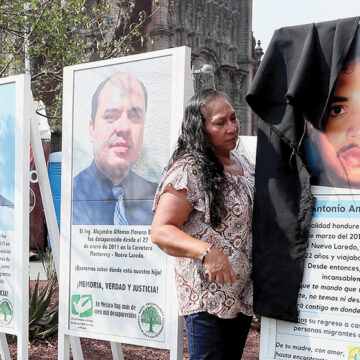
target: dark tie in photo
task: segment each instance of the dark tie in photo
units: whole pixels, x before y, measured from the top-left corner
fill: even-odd
[[[123,198],[124,200],[124,193],[123,189],[119,186],[117,186],[112,189],[113,196],[114,194],[115,199],[117,199],[114,211],[114,225],[128,225],[128,222],[126,218],[124,203]]]

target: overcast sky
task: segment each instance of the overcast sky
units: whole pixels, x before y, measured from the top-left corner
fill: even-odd
[[[360,0],[253,0],[253,33],[256,41],[261,40],[262,47],[265,51],[275,30],[282,27],[287,26],[303,24],[331,20],[360,15]]]

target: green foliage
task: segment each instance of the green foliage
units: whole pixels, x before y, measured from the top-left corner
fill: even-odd
[[[46,286],[41,291],[39,288],[40,283],[38,277],[32,294],[29,288],[29,341],[33,342],[36,340],[43,340],[57,332],[58,326],[58,302],[50,306],[51,301],[57,291],[57,287],[53,285],[53,281],[49,280]]]
[[[50,279],[44,288],[40,291],[40,282],[38,277],[35,283],[33,292],[29,286],[29,342],[32,343],[37,340],[43,341],[57,332],[58,328],[58,302],[51,304],[54,296],[58,289],[54,284],[54,279]],[[6,334],[7,342],[13,342],[17,341],[17,337],[14,335]]]
[[[32,89],[35,100],[41,100],[45,103],[47,114],[54,124],[61,122],[62,100],[62,75],[63,67],[91,60],[105,59],[122,56],[133,52],[138,43],[143,43],[147,35],[143,35],[143,27],[149,17],[145,12],[140,12],[134,24],[129,24],[134,6],[135,0],[123,1],[121,9],[116,14],[106,0],[93,1],[89,0],[0,0],[0,76],[6,76],[25,72],[25,58],[29,60],[32,83]],[[156,0],[156,6],[163,6],[167,4],[167,0]],[[115,30],[109,33],[110,23],[115,24]]]
[[[61,89],[62,70],[64,66],[70,65],[80,61],[84,56],[86,51],[84,42],[82,29],[89,29],[92,25],[92,19],[86,13],[83,1],[73,0],[66,0],[66,6],[62,6],[62,0],[14,0],[12,1],[0,1],[0,31],[2,39],[0,58],[0,76],[25,72],[25,56],[31,63],[32,89],[36,99],[43,99],[47,105],[47,109],[56,116],[60,114],[59,103],[55,98],[60,95]]]
[[[141,322],[144,323],[149,324],[149,330],[148,330],[150,333],[154,332],[153,327],[153,325],[161,325],[161,318],[158,312],[154,306],[149,306],[142,312],[141,317]]]
[[[54,287],[58,285],[58,281],[56,271],[55,264],[52,251],[48,248],[46,248],[45,251],[38,249],[38,254],[42,263],[44,270],[45,270],[46,278],[53,283]]]

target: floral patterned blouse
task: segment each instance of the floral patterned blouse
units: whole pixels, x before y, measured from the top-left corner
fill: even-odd
[[[236,283],[222,285],[215,282],[211,282],[205,274],[205,268],[201,261],[190,258],[176,258],[175,265],[175,273],[180,315],[187,315],[199,312],[207,312],[222,318],[235,318],[239,312],[248,315],[252,314],[251,250],[252,242],[251,224],[252,220],[252,207],[254,183],[254,168],[245,157],[236,151],[231,152],[240,161],[244,171],[244,176],[234,175],[225,171],[230,186],[224,192],[226,211],[218,228],[212,228],[210,221],[209,199],[205,192],[200,190],[198,172],[191,157],[182,158],[175,162],[164,176],[156,192],[153,209],[155,212],[160,198],[167,186],[172,186],[175,190],[187,189],[187,201],[192,205],[194,209],[180,229],[193,237],[213,244],[227,256],[236,274]]]

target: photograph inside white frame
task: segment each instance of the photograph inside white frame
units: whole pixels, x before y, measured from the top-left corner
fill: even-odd
[[[123,63],[106,65],[98,67],[76,71],[74,75],[74,98],[73,147],[73,172],[74,176],[90,164],[93,158],[93,146],[89,126],[92,119],[92,100],[95,92],[104,80],[113,80],[115,88],[118,74],[118,84],[123,88],[130,84],[131,80],[130,76],[139,81],[146,92],[146,107],[144,115],[143,134],[143,139],[141,151],[134,165],[135,171],[147,179],[155,182],[160,180],[163,167],[167,163],[170,150],[169,140],[171,111],[172,56],[161,56],[161,57]],[[127,73],[130,78],[125,78]]]
[[[28,355],[28,272],[29,264],[28,260],[29,242],[29,205],[28,201],[29,187],[30,112],[30,108],[32,100],[29,77],[25,75],[19,75],[11,77],[0,79],[0,192],[0,324],[1,352],[6,356],[9,352],[4,334],[12,334],[17,336],[17,357],[26,359]]]
[[[180,126],[185,102],[191,95],[190,48],[176,48],[150,53],[66,68],[64,74],[64,111],[63,158],[62,189],[63,189],[61,245],[62,259],[61,271],[65,270],[60,290],[65,303],[60,304],[60,325],[65,334],[170,349],[171,337],[178,321],[174,291],[172,261],[151,242],[150,231],[153,198],[164,167],[167,163]]]

